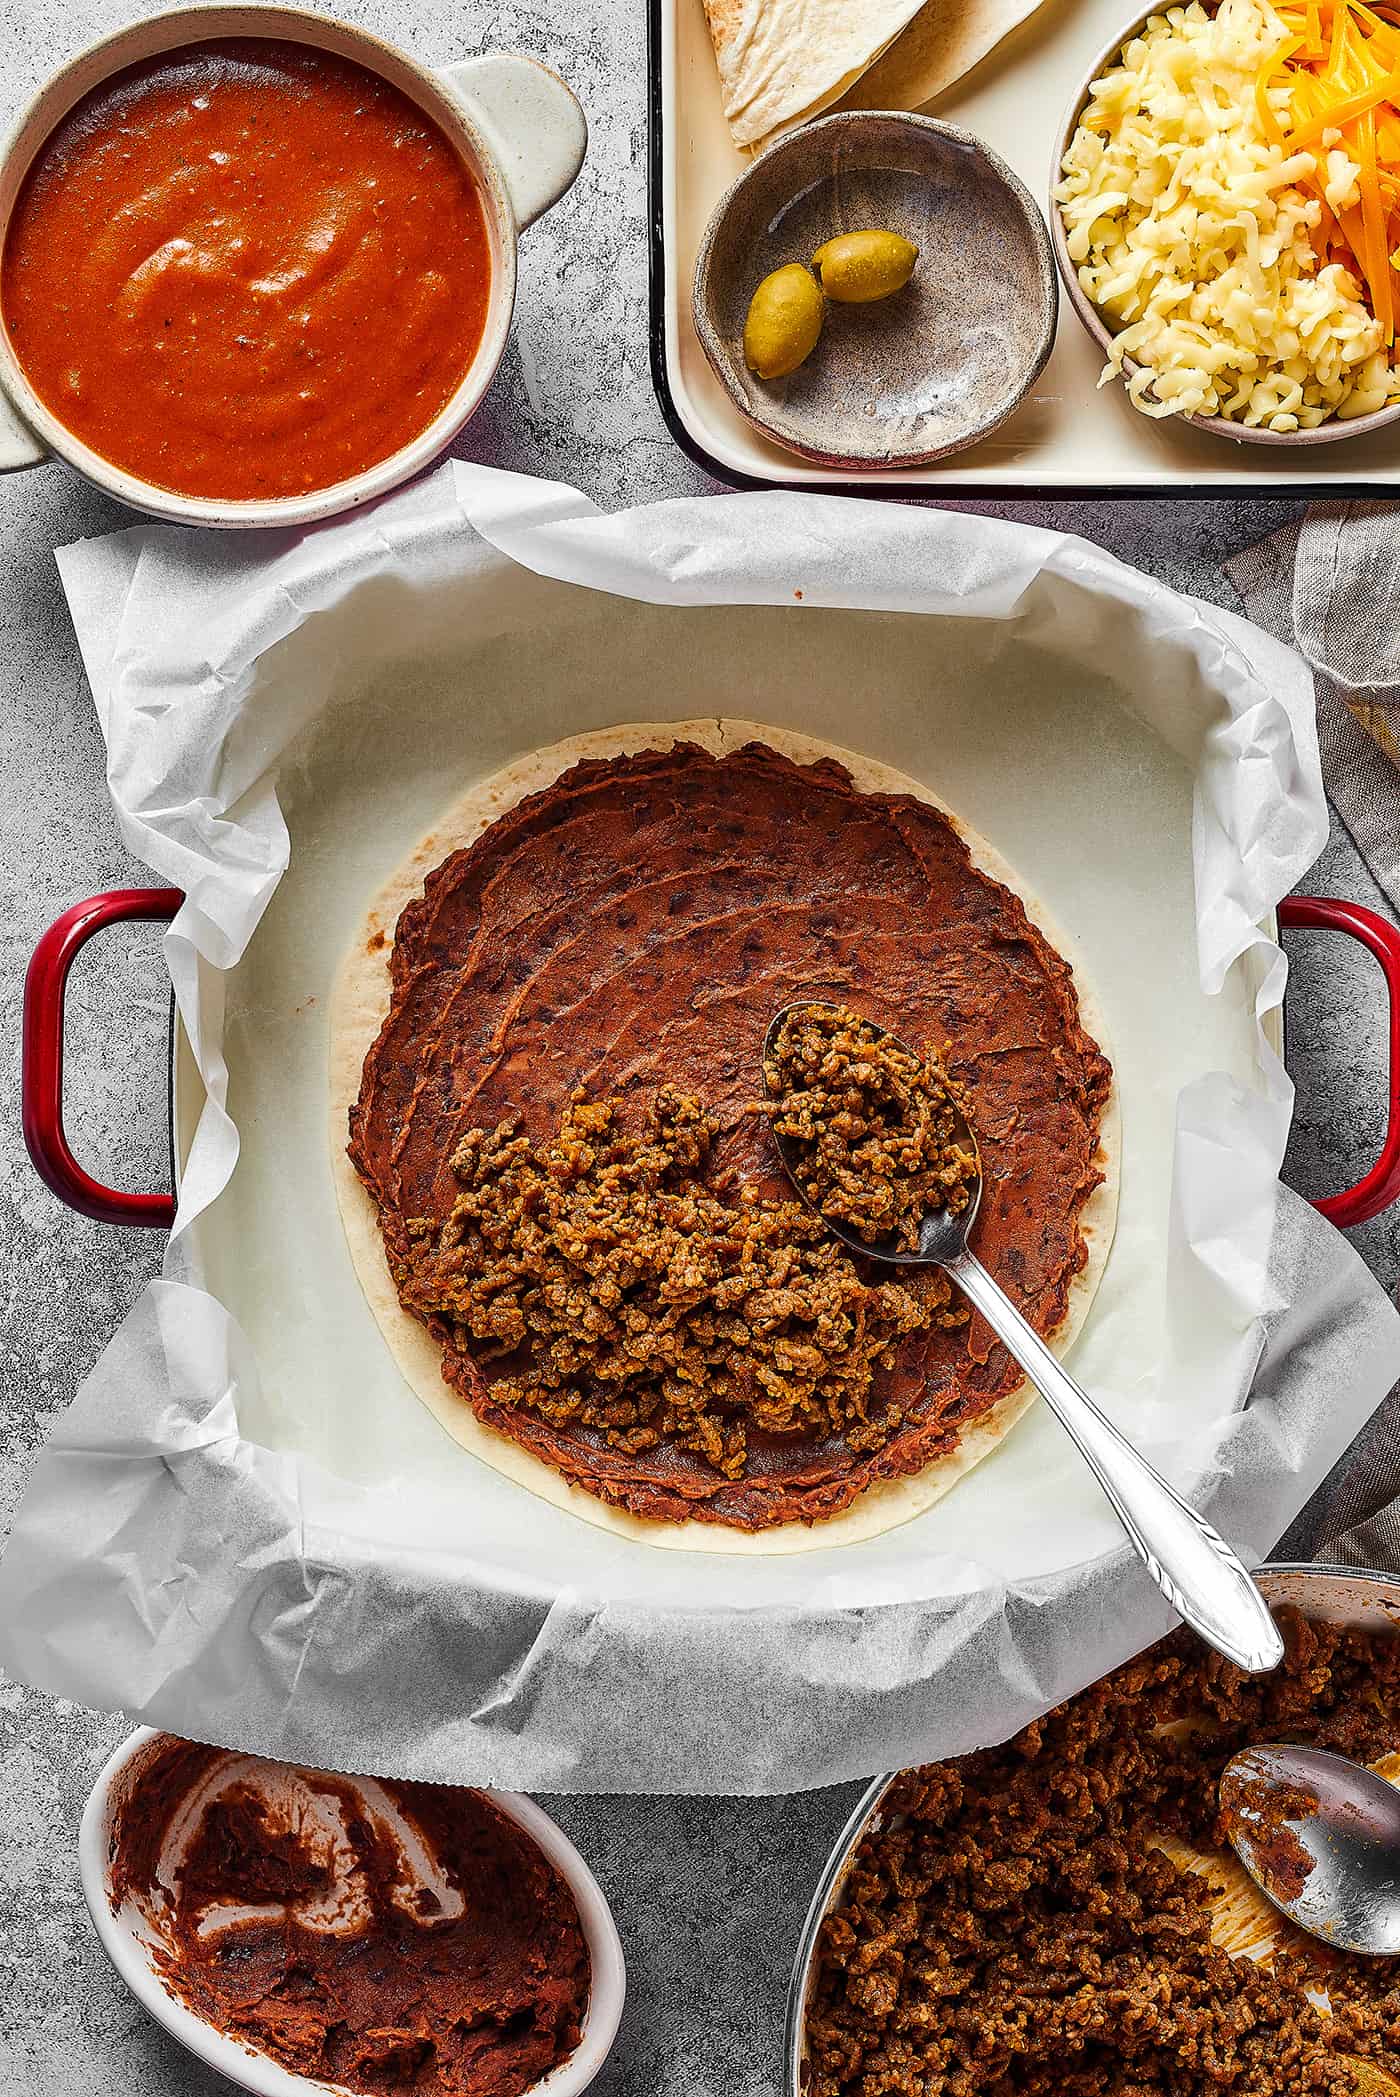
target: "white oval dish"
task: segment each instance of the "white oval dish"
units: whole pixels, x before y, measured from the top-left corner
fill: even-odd
[[[82,1888],[97,1934],[115,1969],[142,2007],[189,2051],[255,2097],[348,2097],[343,2086],[305,2077],[216,2030],[172,1995],[152,1957],[157,1942],[145,1918],[131,1901],[114,1912],[109,1895],[109,1855],[113,1799],[118,1779],[136,1755],[160,1735],[154,1728],[140,1728],[116,1749],[97,1777],[80,1820],[78,1855]],[[485,1795],[535,1842],[566,1882],[575,1901],[590,1954],[591,1990],[578,2047],[528,2091],[528,2097],[581,2097],[599,2073],[616,2038],[625,1996],[625,1964],[620,1938],[604,1894],[576,1848],[542,1809],[525,1795],[482,1788]]]

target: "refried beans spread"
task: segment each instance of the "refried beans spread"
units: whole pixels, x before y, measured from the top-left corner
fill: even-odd
[[[447,1242],[446,1252],[477,1275],[535,1213],[517,1172],[507,1205],[458,1204],[481,1185],[481,1144],[518,1141],[536,1169],[575,1098],[607,1106],[609,1135],[634,1142],[667,1087],[706,1123],[701,1191],[726,1207],[791,1202],[761,1095],[764,1034],[775,1011],[804,994],[841,1005],[913,1042],[949,1044],[946,1067],[978,1135],[984,1174],[978,1250],[1042,1334],[1059,1326],[1086,1255],[1080,1213],[1102,1176],[1099,1137],[1112,1071],[1081,1023],[1072,975],[1007,888],[977,868],[952,821],[915,797],[861,793],[839,763],[799,765],[758,743],[721,758],[687,745],[582,764],[511,810],[435,871],[399,921],[390,958],[392,1001],[351,1111],[350,1156],[372,1196],[399,1296],[442,1344],[444,1377],[483,1421],[603,1500],[655,1521],[700,1519],[748,1530],[835,1515],[875,1481],[918,1473],[1021,1381],[1021,1372],[978,1319],[891,1315],[858,1412],[746,1416],[741,1462],[720,1417],[717,1440],[693,1433],[685,1392],[630,1445],[596,1404],[539,1406],[519,1399],[533,1367],[528,1304],[514,1353],[453,1312],[441,1284],[444,1231],[479,1231],[484,1243]],[[862,1261],[864,1282],[888,1283],[888,1271]],[[626,1317],[628,1275],[612,1275]]]
[[[160,1736],[141,1753],[122,1780],[111,1840],[109,1888],[114,1907],[133,1901],[155,1930],[161,1973],[175,1994],[210,2025],[297,2072],[367,2093],[432,2092],[434,2097],[519,2097],[576,2048],[590,1993],[590,1962],[578,1912],[568,1886],[531,1838],[481,1793],[452,1787],[336,1776]]]
[[[787,1014],[764,1058],[771,1119],[804,1195],[824,1219],[845,1227],[867,1245],[891,1239],[895,1250],[917,1251],[920,1221],[932,1213],[962,1214],[969,1205],[978,1175],[975,1140],[967,1141],[963,1105],[931,1050],[920,1054],[842,1007],[799,1004]]]

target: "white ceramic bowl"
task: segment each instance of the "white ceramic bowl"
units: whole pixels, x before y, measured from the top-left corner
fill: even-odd
[[[110,1902],[108,1872],[113,1800],[118,1779],[136,1754],[161,1735],[143,1727],[121,1744],[102,1769],[89,1796],[80,1824],[78,1850],[82,1889],[98,1936],[118,1973],[142,2007],[195,2056],[256,2097],[346,2097],[343,2086],[304,2077],[217,2031],[169,1992],[152,1957],[156,1942],[144,1917],[130,1901],[115,1913]],[[535,1842],[565,1880],[575,1900],[591,1958],[591,1990],[579,2045],[572,2054],[532,2087],[527,2097],[580,2097],[600,2072],[617,2034],[625,1996],[625,1967],[620,1939],[605,1897],[582,1857],[553,1821],[528,1796],[487,1789],[484,1794]]]
[[[820,1876],[803,1927],[789,1985],[785,2040],[786,2069],[783,2083],[784,2097],[805,2097],[809,2079],[806,2039],[807,2008],[818,1970],[818,1950],[822,1924],[843,1899],[854,1853],[870,1827],[878,1826],[885,1796],[898,1780],[899,1774],[877,1777],[855,1807]],[[1266,1602],[1273,1608],[1288,1605],[1321,1622],[1395,1635],[1400,1628],[1400,1578],[1391,1573],[1345,1566],[1288,1562],[1259,1566],[1255,1576]],[[1280,2097],[1288,2085],[1281,2078]]]
[[[389,457],[327,488],[277,498],[237,501],[188,496],[154,485],[110,462],[79,439],[38,399],[0,321],[0,472],[26,469],[56,455],[116,499],[165,520],[222,527],[302,526],[374,499],[431,463],[470,420],[491,382],[507,342],[514,305],[518,235],[568,191],[581,165],[587,145],[586,120],[574,94],[558,76],[534,58],[494,53],[434,69],[362,29],[277,0],[216,0],[148,17],[92,43],[51,78],[20,116],[0,151],[0,244],[29,166],[58,122],[84,96],[127,66],[205,39],[248,36],[288,41],[351,59],[401,90],[437,124],[473,176],[482,198],[491,249],[491,281],[484,337],[454,394],[425,429]]]

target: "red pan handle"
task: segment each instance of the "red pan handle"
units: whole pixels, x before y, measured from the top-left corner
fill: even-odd
[[[1385,978],[1389,1000],[1388,1035],[1387,1123],[1380,1154],[1369,1172],[1351,1188],[1313,1203],[1337,1227],[1351,1227],[1371,1219],[1400,1197],[1400,930],[1371,909],[1348,901],[1291,895],[1279,904],[1278,915],[1281,926],[1341,931],[1362,942],[1378,960]]]
[[[22,1115],[25,1141],[36,1170],[60,1199],[86,1215],[105,1222],[170,1228],[176,1207],[170,1194],[135,1194],[107,1188],[87,1174],[73,1156],[64,1131],[62,1112],[64,992],[71,965],[81,947],[98,932],[122,921],[170,921],[184,899],[174,888],[113,891],[72,906],[42,935],[26,976],[23,1025]],[[1338,1227],[1350,1227],[1372,1218],[1400,1196],[1400,931],[1366,907],[1340,900],[1293,896],[1279,904],[1279,921],[1283,926],[1341,931],[1361,941],[1377,958],[1385,975],[1389,999],[1388,1122],[1381,1151],[1371,1170],[1353,1187],[1314,1204]]]
[[[125,889],[102,894],[72,906],[41,936],[28,968],[24,990],[21,1098],[24,1139],[35,1169],[59,1199],[85,1215],[106,1223],[170,1228],[175,1216],[175,1201],[171,1194],[130,1193],[109,1188],[91,1177],[72,1156],[63,1125],[63,1057],[65,986],[73,961],[90,937],[114,924],[127,921],[170,921],[185,899],[176,889]]]

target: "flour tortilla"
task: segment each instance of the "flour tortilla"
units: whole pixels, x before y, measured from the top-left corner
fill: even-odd
[[[920,10],[920,0],[704,0],[719,72],[726,116],[737,145],[760,147],[779,133],[820,114],[847,93]]]
[[[757,149],[831,108],[873,75],[878,77],[878,95],[855,97],[861,107],[914,109],[945,90],[1036,8],[1040,0],[703,0],[719,72],[726,116],[736,145]]]
[[[450,807],[380,891],[335,979],[330,1017],[330,1148],[337,1196],[354,1270],[390,1352],[411,1389],[462,1448],[533,1493],[619,1536],[664,1548],[764,1555],[833,1548],[877,1536],[924,1512],[1003,1439],[1037,1396],[1024,1382],[963,1432],[955,1449],[914,1476],[874,1483],[847,1511],[810,1527],[798,1522],[754,1534],[707,1522],[658,1523],[610,1507],[480,1420],[442,1378],[440,1348],[427,1330],[400,1305],[383,1251],[374,1205],[346,1155],[348,1109],[358,1096],[364,1059],[389,1009],[391,989],[388,962],[397,920],[433,870],[524,798],[548,787],[575,764],[692,742],[719,756],[758,741],[806,766],[831,758],[844,765],[861,791],[916,797],[952,819],[978,867],[1018,895],[1032,920],[1064,958],[1075,963],[1067,943],[998,854],[957,819],[922,784],[874,760],[817,739],[746,721],[710,718],[667,724],[631,724],[585,733],[525,756],[470,789]],[[1104,1271],[1116,1223],[1120,1129],[1116,1084],[1104,1114],[1098,1163],[1105,1176],[1080,1215],[1088,1260],[1070,1286],[1067,1315],[1050,1341],[1057,1353],[1066,1352],[1083,1322]],[[1097,1004],[1077,965],[1075,976],[1083,1025],[1111,1058]]]

